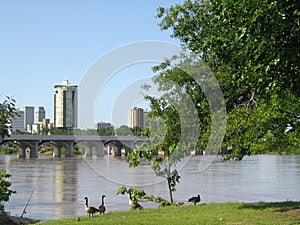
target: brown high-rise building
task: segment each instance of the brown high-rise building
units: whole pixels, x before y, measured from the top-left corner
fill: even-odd
[[[138,127],[139,128],[143,130],[144,128],[144,110],[141,108],[135,107],[131,109],[129,113],[129,127],[132,128]]]

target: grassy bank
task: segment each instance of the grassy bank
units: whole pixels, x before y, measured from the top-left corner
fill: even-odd
[[[89,225],[104,224],[108,225],[125,224],[131,225],[142,224],[159,224],[170,225],[179,224],[177,225],[188,224],[300,224],[300,202],[289,202],[267,203],[261,202],[259,203],[218,203],[202,204],[195,206],[191,205],[187,206],[157,208],[153,209],[146,209],[139,211],[114,212],[103,215],[98,214],[93,217],[89,218],[86,216],[76,218],[72,218],[54,221],[46,221],[41,224],[43,225],[53,225],[57,224],[62,225],[80,224]]]

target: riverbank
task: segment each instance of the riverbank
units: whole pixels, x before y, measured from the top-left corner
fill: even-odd
[[[23,218],[11,216],[7,216],[1,215],[0,218],[0,225],[19,225],[34,224],[40,222],[40,220],[31,219],[27,218]]]
[[[120,224],[128,225],[141,224],[156,224],[172,225],[191,224],[300,224],[300,202],[286,201],[288,202],[269,202],[247,203],[214,203],[194,205],[174,206],[146,209],[139,211],[111,212],[103,215],[97,214],[90,218],[87,216],[77,217],[59,220],[47,221],[40,223],[44,225],[57,225],[88,224],[92,225],[101,224],[111,225]]]

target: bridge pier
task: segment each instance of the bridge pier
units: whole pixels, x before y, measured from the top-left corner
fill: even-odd
[[[54,148],[53,153],[53,158],[57,157],[61,157],[61,146],[57,146],[57,148]]]
[[[91,153],[92,151],[92,155],[94,158],[94,156],[98,157],[99,155],[97,149],[97,147],[96,146],[92,146]]]
[[[73,156],[73,152],[74,146],[73,148],[74,142],[75,141],[58,141],[54,142],[56,145],[56,147],[53,152],[53,157],[62,157],[62,147],[64,147],[65,151],[65,157],[71,157]]]
[[[99,147],[98,154],[100,156],[104,156],[104,145],[102,142],[98,144],[100,145],[97,147]]]
[[[30,149],[30,158],[38,158],[38,151],[39,147],[38,142],[35,142],[31,148]]]
[[[127,142],[125,146],[125,156],[127,156],[129,152],[132,152],[134,150],[136,142],[134,141],[130,141],[132,142]]]
[[[73,157],[73,148],[69,147],[71,148],[66,149],[65,157]]]
[[[111,148],[108,144],[107,146],[107,155],[110,156],[111,154]]]
[[[122,154],[122,149],[121,151],[122,147],[122,144],[119,142],[118,141],[116,145],[117,147],[117,156],[121,156]]]
[[[18,156],[16,157],[21,158],[26,158],[26,148],[28,147],[25,146],[23,147],[19,147],[18,154]]]
[[[29,149],[29,158],[38,158],[38,142],[34,142],[30,143],[22,144],[17,144],[19,149],[18,154],[18,158],[26,158],[27,152]]]
[[[92,156],[92,151],[91,147],[87,146],[85,146],[85,149],[84,156],[88,157]]]
[[[65,157],[73,157],[73,149],[74,151],[73,141],[72,143],[68,143],[68,145],[64,147],[66,147]]]
[[[127,156],[129,152],[132,152],[133,150],[133,146],[131,147],[125,146],[125,156]]]
[[[136,142],[131,142],[125,141],[127,142],[111,142],[107,144],[108,155],[119,156],[127,156],[128,152],[132,151],[134,147],[134,143]]]

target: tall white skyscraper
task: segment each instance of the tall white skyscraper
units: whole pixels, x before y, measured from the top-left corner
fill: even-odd
[[[129,127],[132,128],[139,127],[137,128],[144,129],[144,110],[141,108],[135,107],[131,109],[130,108],[129,117]]]
[[[71,130],[77,128],[78,118],[78,86],[76,85],[70,85],[68,81],[69,80],[64,80],[62,84],[54,86],[54,126],[55,128]]]

